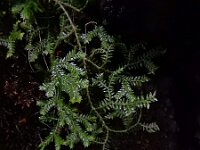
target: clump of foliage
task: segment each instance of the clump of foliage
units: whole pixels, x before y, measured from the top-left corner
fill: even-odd
[[[155,72],[156,67],[151,60],[157,55],[157,51],[150,51],[137,55],[138,50],[142,48],[143,45],[132,46],[132,49],[127,49],[125,45],[117,47],[123,47],[120,58],[123,59],[113,65],[113,59],[117,45],[115,38],[108,35],[104,28],[96,25],[93,21],[86,23],[84,27],[78,26],[75,22],[81,14],[80,13],[87,3],[87,1],[69,0],[55,0],[45,1],[25,0],[18,3],[12,7],[12,13],[16,18],[16,22],[7,38],[1,39],[1,44],[8,48],[8,52],[7,57],[13,56],[17,40],[21,40],[25,42],[24,47],[30,64],[37,62],[39,57],[43,58],[46,68],[50,75],[47,76],[46,80],[39,88],[46,93],[46,100],[38,100],[37,104],[40,108],[40,120],[49,126],[51,131],[47,137],[39,145],[40,149],[45,149],[49,144],[53,142],[56,150],[60,150],[62,146],[67,146],[72,149],[76,144],[81,142],[86,147],[95,144],[101,144],[103,150],[108,149],[112,133],[125,133],[130,131],[135,128],[141,127],[148,132],[155,132],[160,128],[154,123],[145,123],[141,122],[142,111],[143,107],[149,109],[151,103],[157,101],[154,93],[139,90],[145,83],[149,81],[148,75],[136,75],[132,72],[136,72],[138,68],[143,68],[147,73],[151,74]],[[115,119],[119,121],[119,126],[112,124]],[[53,18],[55,22],[50,21]],[[47,58],[51,60],[48,63]],[[46,19],[44,22],[41,18]],[[88,26],[92,26],[89,30]]]

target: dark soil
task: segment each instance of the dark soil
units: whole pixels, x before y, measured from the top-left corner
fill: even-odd
[[[39,84],[39,80],[35,78],[33,73],[30,70],[26,59],[21,56],[14,56],[13,58],[5,60],[5,56],[1,52],[0,59],[1,60],[0,67],[1,71],[0,98],[0,140],[1,150],[12,150],[17,149],[21,150],[36,149],[41,140],[41,134],[47,130],[45,126],[39,122],[38,117],[38,110],[36,106],[36,99],[42,99],[43,95],[38,88]]]

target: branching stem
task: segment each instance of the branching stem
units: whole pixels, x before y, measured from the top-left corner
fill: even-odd
[[[56,4],[57,3],[63,11],[67,17],[74,32],[78,47],[79,47],[79,50],[83,49],[82,48],[78,35],[76,26],[74,24],[68,12],[64,7],[62,3],[58,0],[54,0]]]

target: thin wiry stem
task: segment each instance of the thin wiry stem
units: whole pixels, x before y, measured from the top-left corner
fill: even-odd
[[[81,7],[83,8],[80,8],[80,12],[81,11],[86,8],[87,4],[88,4],[88,0],[86,0],[85,4]]]
[[[78,35],[76,26],[74,24],[68,12],[64,7],[62,3],[58,0],[54,0],[56,4],[57,3],[63,11],[67,17],[74,32],[74,33],[77,43],[79,50],[83,49],[82,48]]]
[[[107,149],[106,148],[106,144],[108,143],[109,135],[109,130],[106,131],[106,135],[102,149],[103,150]]]
[[[102,124],[102,127],[105,128],[106,132],[106,136],[104,142],[102,143],[103,145],[103,149],[101,150],[105,150],[107,142],[108,142],[109,134],[109,129],[107,125],[106,124],[106,123],[103,118],[96,109],[93,105],[93,103],[92,103],[90,95],[89,90],[90,89],[86,88],[87,96],[91,109],[94,111],[96,115],[99,119]]]
[[[90,24],[97,24],[97,22],[93,21],[91,21],[85,24],[85,34],[87,34],[87,26]],[[85,54],[87,54],[87,45],[85,45]]]
[[[116,133],[125,133],[129,131],[139,125],[139,123],[141,119],[142,113],[142,109],[140,109],[140,112],[136,123],[128,128],[126,129],[120,130],[116,129],[112,129],[108,126],[107,125],[103,118],[94,106],[90,96],[89,89],[90,88],[86,88],[87,97],[91,108],[95,113],[96,115],[99,119],[102,124],[102,127],[105,128],[106,132],[106,136],[104,142],[98,142],[98,144],[103,144],[103,150],[107,149],[106,148],[106,145],[108,141],[109,137],[109,133],[111,132]]]
[[[78,12],[82,11],[81,10],[68,3],[65,3],[60,1],[61,4],[74,10]]]
[[[85,61],[89,63],[97,69],[100,70],[102,70],[108,73],[112,73],[112,71],[106,69],[99,66],[90,60],[91,59],[84,58]]]
[[[85,35],[87,32],[87,26],[91,24],[95,24],[96,26],[97,22],[93,21],[91,21],[85,24]]]
[[[45,56],[43,52],[42,53],[42,57],[46,67],[49,72],[49,69]],[[39,41],[42,42],[41,33],[39,27],[38,29],[39,35],[38,33],[39,37]],[[38,25],[36,20],[35,19],[35,23]]]
[[[85,35],[87,32],[87,26],[90,24],[96,24],[96,22],[92,21],[85,24]],[[86,69],[86,59],[87,58],[83,59],[84,68]],[[84,48],[85,57],[87,54],[87,45],[85,45],[85,50]],[[97,64],[95,67],[99,68],[98,67]],[[93,65],[95,65],[94,63]]]
[[[64,36],[59,38],[56,42],[54,49],[56,49],[61,41],[66,39],[70,37],[74,32],[72,29],[69,34],[68,32],[68,34]]]
[[[78,8],[68,3],[65,3],[60,1],[61,4],[65,6],[74,10],[75,11],[80,12],[87,6],[88,2],[88,0],[86,0],[85,4],[82,6],[84,7]]]
[[[140,109],[140,112],[138,117],[137,122],[128,128],[123,130],[116,130],[109,128],[110,133],[111,132],[118,133],[125,133],[129,131],[139,125],[142,115],[142,109]]]

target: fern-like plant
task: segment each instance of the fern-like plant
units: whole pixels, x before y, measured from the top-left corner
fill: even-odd
[[[0,40],[1,44],[9,48],[7,57],[11,57],[14,52],[17,40],[24,40],[24,52],[28,51],[27,56],[30,63],[37,62],[38,58],[42,56],[49,74],[45,82],[40,86],[40,90],[44,91],[46,95],[46,99],[42,100],[38,100],[37,104],[40,108],[40,120],[51,128],[48,136],[43,140],[39,146],[41,150],[45,149],[50,143],[54,143],[56,150],[60,150],[63,145],[73,149],[77,143],[82,143],[86,148],[92,144],[100,144],[103,150],[109,149],[110,134],[117,133],[125,133],[130,131],[135,128],[140,127],[149,132],[153,132],[159,129],[155,123],[142,123],[141,120],[143,108],[149,109],[151,103],[157,101],[155,97],[155,93],[147,92],[143,92],[137,89],[150,80],[147,74],[137,75],[132,72],[137,72],[137,68],[145,68],[149,74],[153,74],[156,68],[151,59],[157,55],[157,51],[152,51],[137,55],[137,50],[143,48],[141,45],[131,47],[131,49],[123,48],[120,57],[115,55],[115,50],[117,46],[115,38],[109,36],[103,27],[97,26],[95,22],[86,23],[84,27],[78,27],[75,22],[79,13],[86,5],[88,1],[70,0],[44,0],[43,2],[31,0],[32,1],[25,0],[18,3],[12,7],[12,11],[17,20],[8,38]],[[41,23],[41,18],[47,18],[46,26]],[[112,124],[114,119],[118,119],[119,127]],[[47,16],[46,10],[53,10],[52,16]],[[119,61],[113,64],[113,57],[118,57]],[[51,24],[50,20],[56,16],[56,22]],[[63,53],[62,57],[57,54],[57,52]],[[45,58],[50,58],[48,63]],[[92,26],[89,31],[88,25]]]
[[[40,87],[41,90],[45,91],[47,99],[42,101],[38,101],[38,104],[41,108],[40,112],[42,121],[51,125],[51,132],[41,144],[39,148],[44,149],[49,143],[54,142],[56,149],[60,149],[61,146],[68,146],[72,149],[79,142],[83,143],[84,147],[88,147],[89,145],[94,143],[102,145],[102,150],[109,149],[110,133],[123,133],[128,132],[134,128],[140,126],[144,129],[150,132],[154,132],[158,130],[158,126],[154,123],[149,124],[140,122],[141,116],[141,109],[145,108],[149,109],[151,103],[157,101],[154,94],[150,92],[142,95],[138,94],[134,91],[134,88],[150,80],[147,76],[128,76],[127,72],[132,65],[131,64],[126,64],[115,69],[110,69],[109,64],[112,59],[115,43],[114,39],[106,33],[104,29],[101,27],[96,26],[94,29],[79,36],[81,47],[74,46],[67,54],[64,58],[55,59],[52,63],[50,71],[51,71],[51,78]],[[110,125],[115,118],[122,120],[122,126],[114,128]],[[99,47],[92,47],[91,42],[94,38],[98,38],[100,42]],[[151,58],[146,55],[141,57],[138,61],[144,62],[146,60]],[[153,68],[146,67],[146,64],[139,64],[150,70]],[[63,136],[63,131],[66,134]]]

